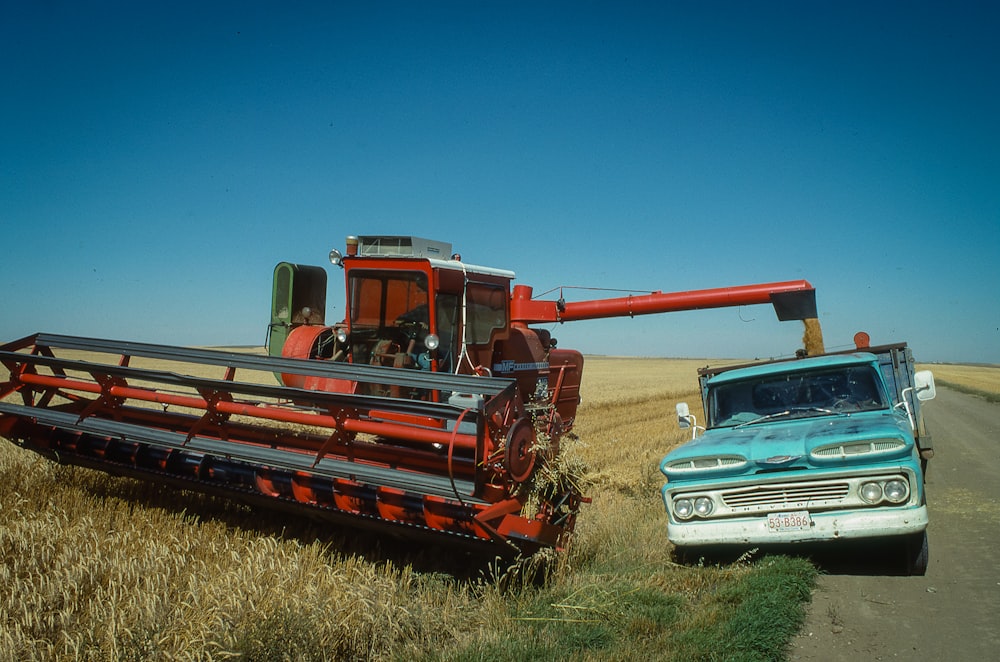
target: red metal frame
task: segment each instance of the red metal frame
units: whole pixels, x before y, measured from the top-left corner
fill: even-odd
[[[556,301],[532,300],[532,288],[525,285],[518,285],[513,288],[512,303],[512,319],[523,324],[557,322],[652,314],[690,310],[773,303],[774,295],[813,292],[814,288],[808,281],[799,280],[670,293],[655,292],[648,294],[587,301],[561,303]]]

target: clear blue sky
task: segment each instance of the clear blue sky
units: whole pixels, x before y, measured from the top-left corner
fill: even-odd
[[[348,234],[409,234],[451,242],[469,263],[511,269],[538,293],[560,285],[674,291],[796,279],[815,284],[827,348],[847,347],[856,330],[868,330],[874,342],[908,341],[920,361],[1000,362],[1000,10],[995,2],[623,2],[316,2],[7,2],[0,11],[0,221],[2,228],[0,341],[40,331],[175,344],[262,344],[265,335],[272,268],[281,260],[320,265]],[[785,356],[801,345],[801,324],[777,322],[770,308],[757,306],[568,324],[553,330],[561,345],[592,353],[689,357]],[[344,314],[340,273],[331,267],[330,323]]]

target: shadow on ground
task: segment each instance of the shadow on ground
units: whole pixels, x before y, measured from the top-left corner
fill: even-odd
[[[888,576],[902,576],[907,574],[906,551],[901,543],[880,541],[876,542],[841,541],[814,545],[803,544],[751,547],[741,546],[709,547],[675,554],[675,560],[686,565],[725,565],[744,562],[751,563],[770,556],[786,556],[806,558],[814,564],[821,573],[833,575]]]

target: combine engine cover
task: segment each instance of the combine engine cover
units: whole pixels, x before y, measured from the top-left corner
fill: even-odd
[[[414,535],[428,533],[508,556],[545,547],[560,547],[573,525],[581,497],[575,491],[537,485],[530,478],[544,451],[536,451],[537,423],[524,408],[514,380],[322,361],[40,334],[0,346],[0,359],[11,375],[0,387],[0,435],[56,461],[171,484],[176,487],[238,497],[249,503],[290,508],[341,523]],[[331,392],[274,384],[275,371],[294,383],[350,383],[362,386],[353,393]],[[391,390],[437,395],[426,399],[382,396]],[[556,442],[559,430],[542,430]]]

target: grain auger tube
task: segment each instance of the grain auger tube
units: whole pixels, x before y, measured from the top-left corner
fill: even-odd
[[[282,508],[348,525],[467,545],[484,552],[513,556],[566,545],[584,498],[578,477],[559,469],[560,437],[574,426],[584,359],[577,350],[558,348],[549,331],[531,324],[763,303],[773,303],[781,320],[816,316],[813,286],[800,281],[667,294],[659,293],[580,303],[532,300],[530,287],[512,285],[514,272],[464,263],[448,244],[411,237],[348,237],[346,254],[334,250],[330,259],[344,270],[346,316],[336,324],[326,325],[326,269],[280,262],[274,271],[268,355],[187,348],[40,333],[0,346],[0,359],[11,375],[0,386],[0,435],[56,461],[237,498],[256,506]]]

